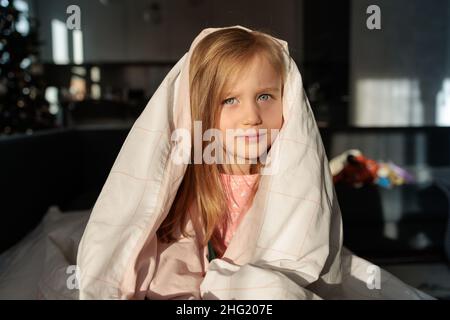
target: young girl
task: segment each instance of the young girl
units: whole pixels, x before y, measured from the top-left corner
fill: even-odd
[[[236,229],[250,205],[258,184],[260,165],[259,152],[266,152],[270,149],[274,131],[281,129],[283,120],[282,111],[282,94],[286,68],[283,59],[282,46],[259,32],[250,33],[239,29],[224,29],[210,34],[201,41],[193,51],[189,70],[192,120],[201,122],[203,126],[203,133],[210,128],[218,128],[221,134],[226,162],[209,164],[189,164],[171,210],[158,231],[159,239],[166,242],[175,241],[174,235],[180,227],[183,235],[187,236],[183,225],[192,203],[197,202],[197,214],[201,215],[206,240],[210,240],[210,251],[218,257],[222,257]],[[226,134],[228,130],[233,136],[229,142],[234,148],[227,148]],[[237,136],[237,131],[241,129],[241,135]],[[205,140],[203,149],[209,144]],[[258,148],[261,144],[267,149]]]
[[[287,43],[262,32],[236,26],[203,30],[192,44],[190,49],[168,74],[133,127],[124,144],[93,210],[78,250],[80,298],[155,299],[298,299],[331,298],[420,298],[424,295],[364,260],[354,256],[342,247],[341,217],[321,139],[307,99],[304,93],[300,74],[288,51]],[[189,139],[177,140],[180,130],[190,132]],[[179,153],[187,155],[188,163],[174,160]],[[214,129],[220,134],[210,140],[209,131]]]

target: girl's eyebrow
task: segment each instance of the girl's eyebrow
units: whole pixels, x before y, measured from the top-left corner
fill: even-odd
[[[259,92],[267,91],[278,92],[281,90],[277,87],[268,87],[260,89],[256,90]],[[233,91],[226,93],[226,96],[235,95],[237,94]]]
[[[277,87],[269,87],[261,89],[258,91],[279,91],[281,90]]]

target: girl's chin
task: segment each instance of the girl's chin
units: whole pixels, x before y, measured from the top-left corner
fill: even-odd
[[[262,154],[256,153],[247,153],[243,154],[236,154],[236,158],[239,159],[235,161],[247,161],[254,160],[256,162],[257,159],[262,156],[263,152]]]
[[[244,160],[247,164],[250,161],[254,161],[251,163],[256,163],[257,159],[268,153],[270,149],[270,146],[265,148],[265,150],[261,151],[259,150],[257,142],[256,144],[249,143],[246,147],[247,150],[238,150],[240,151],[235,150],[231,152],[229,151],[231,150],[224,151],[229,155],[224,157],[230,162],[238,163],[238,161],[243,162]]]

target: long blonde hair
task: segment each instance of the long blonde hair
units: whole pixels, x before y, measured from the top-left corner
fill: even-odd
[[[192,122],[192,129],[195,121],[202,121],[202,135],[208,128],[216,128],[220,118],[220,104],[227,82],[235,80],[256,54],[263,54],[280,75],[284,86],[286,71],[283,48],[279,42],[274,40],[262,31],[247,31],[243,29],[234,27],[221,29],[206,36],[199,42],[192,53],[189,71],[190,99]],[[164,242],[176,241],[177,230],[185,237],[189,236],[186,231],[189,209],[195,200],[198,217],[205,233],[201,244],[205,246],[210,240],[219,258],[223,255],[225,248],[216,227],[220,224],[226,229],[228,214],[227,198],[231,194],[230,190],[225,190],[220,177],[219,164],[193,164],[193,148],[191,154],[191,163],[187,165],[186,173],[177,192],[174,202],[166,218],[162,223],[157,233],[160,240]],[[263,164],[259,163],[251,165],[250,173],[259,173]],[[251,202],[258,187],[258,180],[254,187],[250,200]],[[203,150],[209,142],[205,141],[203,145]],[[195,144],[192,140],[192,149]]]

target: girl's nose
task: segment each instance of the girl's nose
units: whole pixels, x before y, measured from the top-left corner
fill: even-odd
[[[253,102],[249,102],[245,103],[244,107],[243,116],[244,124],[252,125],[259,124],[261,121],[260,112],[258,104],[254,101]]]

